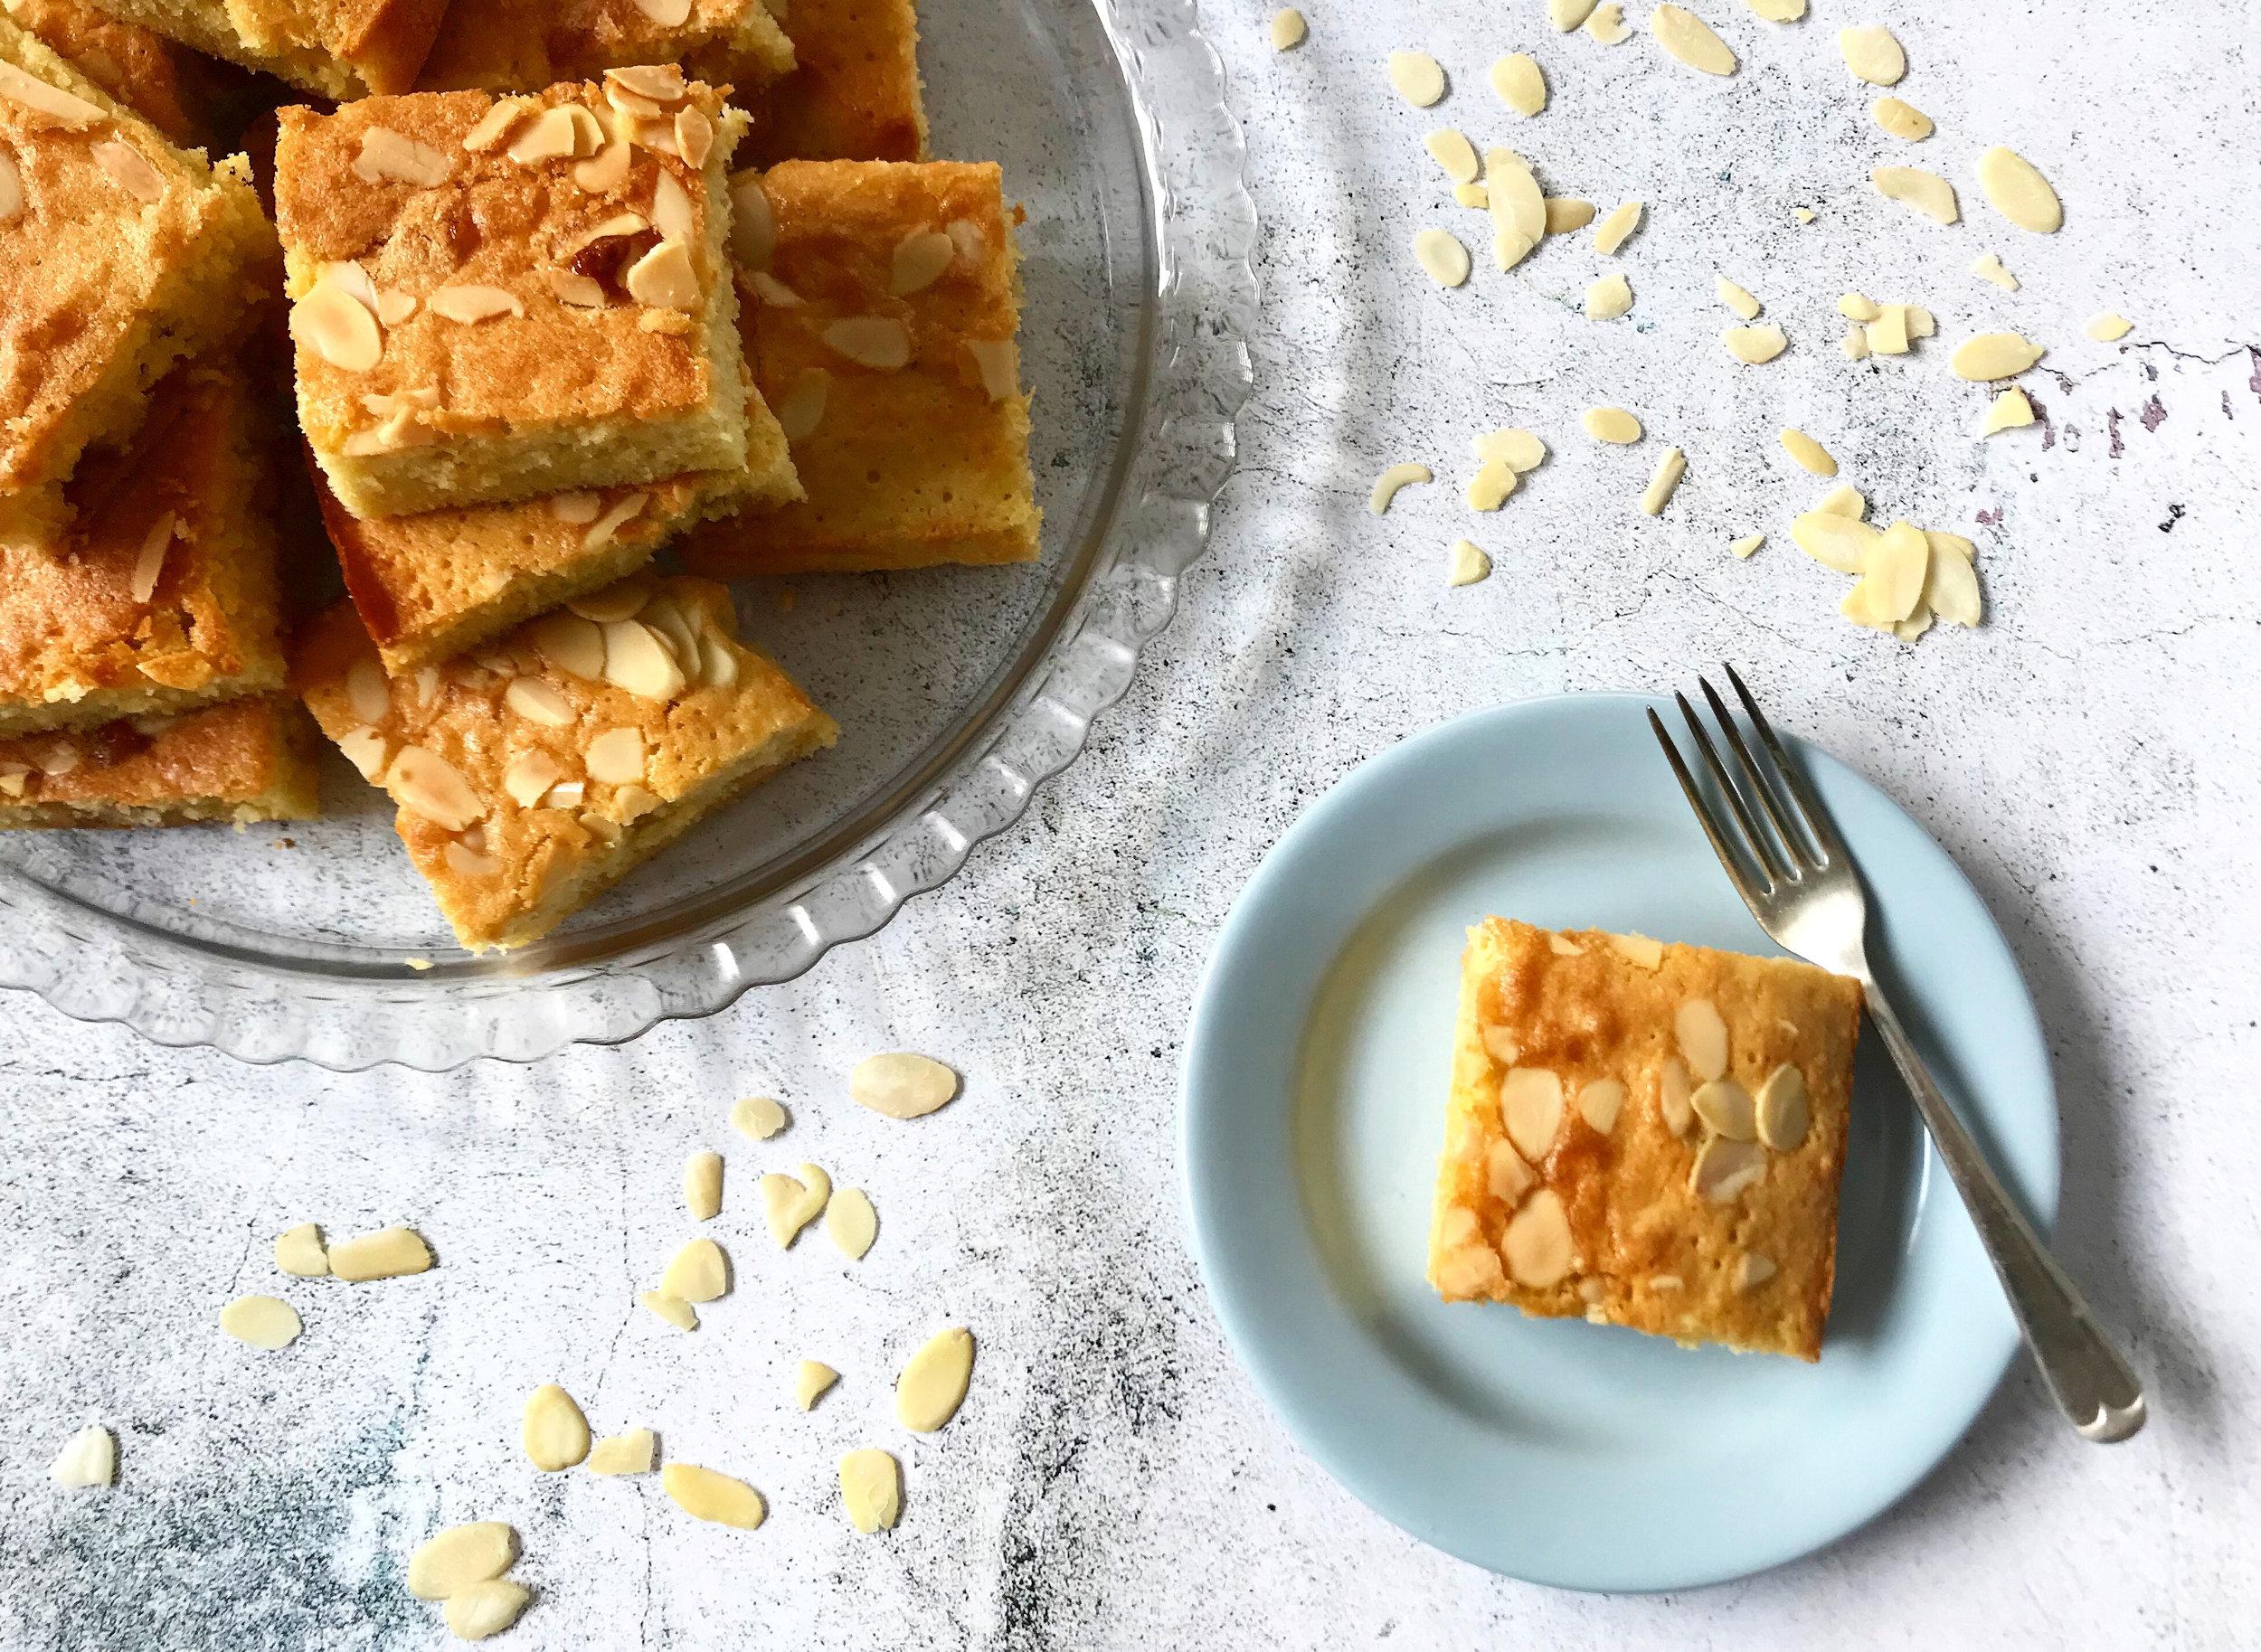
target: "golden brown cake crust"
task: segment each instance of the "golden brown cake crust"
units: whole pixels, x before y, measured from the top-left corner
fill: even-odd
[[[176,144],[193,146],[202,142],[203,115],[192,109],[189,90],[198,72],[184,51],[164,36],[98,10],[86,0],[0,0],[0,9],[121,102],[143,116]]]
[[[65,479],[90,442],[125,439],[139,420],[147,391],[173,363],[233,335],[250,302],[247,270],[273,247],[272,233],[241,170],[210,168],[200,154],[175,149],[153,127],[5,17],[0,21],[0,190],[14,209],[0,221],[0,491],[51,487]],[[60,91],[68,99],[61,116],[26,104],[33,81]]]
[[[448,0],[103,0],[111,13],[196,49],[278,76],[305,89],[338,99],[410,90],[430,47]]]
[[[178,714],[121,721],[90,729],[0,739],[0,828],[136,826],[310,818],[319,812],[309,722],[301,706],[287,694],[270,694]]]
[[[926,157],[928,131],[916,56],[918,28],[913,0],[793,0],[785,11],[784,30],[794,48],[798,68],[761,99],[744,160],[763,166],[790,159],[913,161]]]
[[[743,465],[744,379],[725,250],[726,160],[744,120],[710,88],[692,83],[671,108],[703,136],[702,165],[611,132],[627,125],[598,86],[565,85],[501,103],[510,124],[480,149],[465,146],[499,101],[478,90],[362,99],[327,117],[299,108],[281,110],[277,155],[277,214],[288,260],[301,426],[342,501],[357,514],[392,514]],[[394,319],[379,323],[376,361],[340,365],[312,325],[317,283],[333,281]],[[678,307],[652,301],[635,274],[663,236],[685,254],[695,292]],[[588,155],[535,155],[525,149],[549,113],[563,109],[582,119]],[[472,474],[509,443],[539,453],[543,472],[524,486]],[[502,302],[504,311],[471,320],[433,307],[438,295]],[[617,177],[587,170],[619,146]],[[661,440],[680,440],[685,453],[645,454]],[[676,119],[650,122],[674,146]]]
[[[418,82],[426,90],[536,90],[561,80],[596,79],[606,69],[635,64],[683,63],[695,79],[733,89],[744,100],[794,68],[793,46],[761,0],[692,0],[681,24],[661,24],[636,0],[487,0],[451,6]]]
[[[399,804],[396,828],[465,947],[514,947],[540,937],[671,836],[785,763],[833,742],[838,729],[768,657],[737,642],[729,596],[722,587],[692,578],[637,578],[573,604],[602,620],[562,609],[523,626],[463,659],[390,681],[349,604],[321,614],[300,642],[294,679],[326,733]]]
[[[1844,1156],[1860,1001],[1859,984],[1796,961],[1623,939],[1598,930],[1553,932],[1492,918],[1469,932],[1447,1124],[1432,1232],[1430,1280],[1446,1298],[1508,1301],[1537,1317],[1578,1316],[1678,1338],[1817,1358],[1833,1283],[1837,1195]],[[1710,1125],[1673,1103],[1668,1067],[1688,1073],[1680,1012],[1698,1002],[1712,1005],[1726,1026],[1726,1075],[1753,1098],[1785,1062],[1802,1073],[1811,1117],[1794,1147],[1727,1141],[1712,1166],[1749,1158],[1753,1171],[1722,1200],[1692,1185],[1698,1160],[1716,1141]],[[1518,1270],[1510,1220],[1543,1262],[1552,1199],[1567,1219],[1569,1265],[1550,1280],[1548,1266]],[[1546,1133],[1546,1109],[1503,1108],[1503,1087],[1514,1071],[1559,1080],[1560,1123]],[[1580,1109],[1587,1085],[1620,1081],[1625,1093],[1604,1130]]]
[[[757,385],[786,423],[807,500],[772,514],[708,524],[686,541],[688,565],[718,577],[818,571],[857,571],[1034,560],[1040,525],[1028,461],[1028,400],[1018,389],[1017,261],[998,169],[994,164],[798,162],[778,165],[759,179],[775,231],[764,269],[741,272],[743,322]],[[881,371],[846,355],[830,339],[835,325],[872,318],[902,326],[909,354],[901,369]],[[947,262],[923,287],[896,293],[898,253],[922,239],[947,251]],[[996,352],[994,395],[975,346]],[[811,426],[794,418],[803,404],[821,409]]]
[[[269,517],[270,477],[253,431],[251,397],[240,367],[228,364],[177,368],[155,392],[147,418],[129,448],[83,460],[68,491],[75,518],[60,547],[0,543],[0,732],[90,723],[282,687],[286,672],[278,638],[274,538]]]

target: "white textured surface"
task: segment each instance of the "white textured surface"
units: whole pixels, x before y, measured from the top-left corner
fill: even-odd
[[[1873,7],[1775,29],[1725,0],[1700,6],[1746,59],[1731,82],[1545,29],[1538,0],[1457,0],[1444,6],[1310,7],[1311,41],[1275,58],[1255,4],[1211,16],[1250,127],[1270,321],[1241,468],[1180,619],[1088,756],[960,881],[799,984],[633,1046],[444,1078],[254,1071],[0,1002],[8,1147],[0,1186],[0,1647],[412,1648],[447,1644],[436,1613],[400,1587],[404,1554],[438,1523],[492,1516],[518,1525],[537,1600],[506,1647],[2242,1646],[2261,1617],[2261,1294],[2253,1129],[2261,788],[2261,318],[2254,7],[2123,6]],[[2066,1115],[2065,1258],[2152,1383],[2152,1426],[2110,1452],[2076,1444],[2020,1370],[1954,1459],[1895,1512],[1828,1554],[1744,1584],[1672,1599],[1583,1600],[1495,1580],[1414,1545],[1333,1487],[1264,1413],[1222,1344],[1184,1244],[1172,1149],[1175,1062],[1199,966],[1235,889],[1301,806],[1355,762],[1457,707],[1576,686],[1666,686],[1727,656],[1793,723],[1886,781],[1954,852],[2001,918],[2049,1023]],[[1826,441],[1879,509],[1976,536],[1994,623],[1902,649],[1852,631],[1829,611],[1840,584],[1787,545],[1787,516],[1821,490],[1773,442],[1793,421]],[[1623,257],[1637,307],[1606,326],[1574,313],[1598,261],[1582,235],[1499,277],[1478,216],[1450,207],[1417,139],[1439,123],[1522,148],[1554,191],[1651,203]],[[692,1526],[646,1481],[537,1476],[516,1452],[518,1403],[541,1381],[572,1389],[600,1433],[652,1425],[667,1456],[744,1474],[772,1503],[759,1534]],[[1868,165],[1910,159],[1967,182],[1977,148],[2001,139],[2030,155],[2064,193],[2068,226],[2048,241],[2009,230],[1964,186],[1965,225],[1939,230],[1867,191]],[[740,1282],[687,1339],[629,1305],[684,1236],[679,1168],[700,1146],[729,1156],[724,1239]],[[780,1257],[762,1232],[753,1176],[808,1158],[875,1196],[881,1238],[853,1271],[814,1232]],[[351,1288],[274,1275],[269,1239],[303,1219],[341,1234],[410,1221],[441,1258],[428,1277]],[[2053,428],[1969,443],[1984,397],[1945,374],[1947,345],[1998,324],[2051,345],[2031,385]],[[902,1354],[951,1319],[982,1339],[972,1400],[947,1432],[911,1443],[889,1421],[886,1385]],[[1874,131],[1834,52],[1837,24],[1893,22],[1915,66],[1900,92],[1942,125],[1915,156]],[[846,1102],[851,1061],[891,1044],[929,1049],[965,1069],[965,1098],[922,1123],[891,1124]],[[1833,297],[1848,286],[1932,307],[1943,336],[1872,373],[1837,356]],[[1456,503],[1472,432],[1532,425],[1556,451],[1497,518],[1476,522]],[[831,1500],[832,1459],[875,1442],[906,1462],[904,1524],[888,1539],[856,1538]],[[1733,369],[1717,344],[1715,268],[1752,288],[1795,343],[1770,367]],[[52,1452],[88,1418],[119,1430],[119,1487],[62,1496],[44,1479]],[[227,1342],[213,1317],[242,1290],[289,1297],[307,1334],[280,1355]],[[1483,83],[1490,57],[1522,48],[1547,66],[1555,104],[1533,123],[1507,115]],[[1465,227],[1480,272],[1453,294],[1420,278],[1407,243],[1427,223]],[[1389,94],[1381,60],[1396,44],[1434,51],[1454,90],[1424,113]],[[1598,400],[1638,408],[1651,443],[1600,451],[1575,434],[1575,412]],[[1689,450],[1689,477],[1660,522],[1631,511],[1661,440]],[[758,1149],[726,1130],[731,1099],[781,1094],[795,1124]],[[1378,522],[1362,505],[1373,473],[1415,457],[1440,473]],[[812,1355],[847,1374],[810,1418],[790,1409],[791,1366]],[[1446,590],[1443,546],[1466,533],[1496,557],[1489,583]],[[2127,345],[2089,345],[2080,325],[2106,307],[2136,320]],[[1966,273],[1991,247],[2028,283],[2008,297]],[[1723,547],[1759,528],[1774,537],[1747,565]]]

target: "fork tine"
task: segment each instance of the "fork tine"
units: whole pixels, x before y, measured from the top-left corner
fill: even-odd
[[[1790,759],[1748,688],[1733,667],[1723,663],[1724,668],[1754,728],[1774,761],[1775,771],[1783,777],[1812,842],[1821,850],[1821,864],[1850,864],[1850,855],[1837,833],[1830,815],[1812,791],[1797,764]]]
[[[1755,795],[1775,832],[1788,864],[1793,870],[1817,863],[1819,857],[1809,854],[1804,841],[1792,828],[1778,804],[1775,793],[1778,783],[1770,784],[1752,754],[1725,703],[1707,678],[1698,677],[1699,685],[1722,732],[1736,754],[1751,793]]]
[[[1788,869],[1777,863],[1772,845],[1756,822],[1717,754],[1713,744],[1684,694],[1675,692],[1675,699],[1713,779],[1742,829],[1750,852],[1766,875],[1769,888],[1788,881]]]
[[[1717,821],[1655,710],[1646,712],[1653,733],[1717,856],[1743,901],[1756,913],[1759,899],[1772,889],[1755,890],[1742,861],[1726,841]]]

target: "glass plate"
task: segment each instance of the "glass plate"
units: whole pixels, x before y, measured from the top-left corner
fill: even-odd
[[[736,590],[746,637],[771,651],[844,728],[837,749],[787,770],[667,849],[548,939],[503,958],[459,950],[391,831],[389,805],[336,759],[325,775],[326,818],[281,826],[0,834],[0,986],[33,989],[71,1016],[122,1022],[165,1044],[213,1046],[254,1062],[301,1057],[343,1071],[390,1062],[441,1071],[481,1055],[531,1061],[572,1042],[620,1043],[665,1019],[711,1015],[750,987],[797,977],[835,944],[873,933],[912,895],[939,886],[1081,750],[1093,717],[1123,694],[1143,645],[1167,623],[1234,454],[1233,421],[1249,390],[1254,218],[1219,64],[1187,0],[923,0],[921,52],[936,156],[1001,161],[1008,196],[1023,201],[1023,373],[1035,396],[1033,466],[1046,525],[1038,565],[743,582]]]

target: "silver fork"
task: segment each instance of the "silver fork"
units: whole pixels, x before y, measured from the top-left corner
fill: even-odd
[[[1867,1009],[1911,1091],[2005,1290],[2029,1350],[2059,1408],[2085,1439],[2104,1444],[2129,1439],[2145,1421],[2145,1402],[2138,1379],[2096,1324],[2088,1307],[2020,1210],[1932,1078],[1870,970],[1865,953],[1866,904],[1860,878],[1829,816],[1782,746],[1739,675],[1728,666],[1726,671],[1764,750],[1757,758],[1708,680],[1698,684],[1736,760],[1743,784],[1734,780],[1685,695],[1674,694],[1697,747],[1733,819],[1726,825],[1708,804],[1654,709],[1647,713],[1653,732],[1730,881],[1764,930],[1792,954],[1860,982]],[[1783,798],[1794,808],[1802,835],[1784,815]]]

